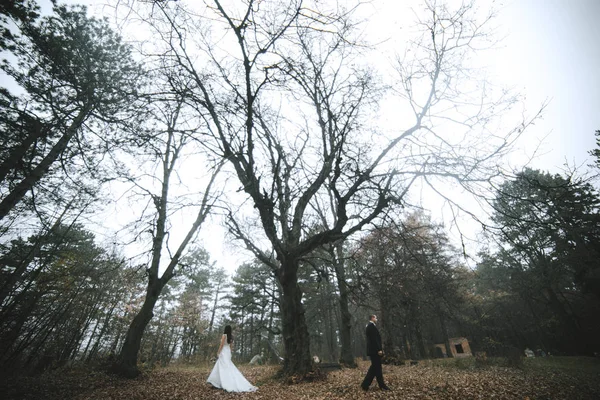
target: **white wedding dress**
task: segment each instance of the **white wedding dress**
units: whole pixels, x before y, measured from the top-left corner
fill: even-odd
[[[229,392],[252,392],[257,390],[258,388],[252,385],[242,374],[233,363],[231,359],[231,349],[229,344],[225,343],[217,360],[213,369],[208,377],[207,382],[217,388],[223,389]]]

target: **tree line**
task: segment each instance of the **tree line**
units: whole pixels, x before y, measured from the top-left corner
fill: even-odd
[[[501,117],[512,117],[519,95],[487,89],[468,61],[475,50],[493,40],[487,28],[491,15],[479,15],[471,3],[455,9],[426,2],[410,52],[400,52],[385,73],[367,61],[375,48],[362,39],[355,6],[333,8],[326,2],[291,0],[287,4],[247,1],[236,7],[216,0],[194,5],[174,1],[118,2],[115,10],[127,12],[123,22],[141,24],[148,36],[128,45],[106,20],[90,17],[84,7],[58,4],[45,16],[35,2],[16,0],[1,6],[1,50],[10,55],[0,64],[7,82],[0,92],[0,216],[2,243],[0,250],[0,363],[7,369],[36,371],[73,362],[101,362],[124,376],[137,376],[140,363],[200,362],[213,357],[221,324],[227,320],[236,326],[236,356],[245,361],[258,354],[282,364],[283,374],[306,374],[314,369],[313,356],[353,366],[355,357],[364,355],[362,326],[369,313],[378,313],[389,360],[435,357],[432,345],[444,342],[448,355],[451,337],[467,336],[475,349],[499,355],[511,346],[533,346],[552,353],[591,354],[597,350],[599,278],[598,254],[598,195],[591,183],[577,176],[526,169],[510,175],[497,167],[538,114],[517,117],[509,128]],[[475,266],[466,264],[464,251],[453,247],[446,230],[411,200],[412,188],[429,188],[447,201],[452,212],[470,213],[443,188],[451,184],[487,203],[492,213]],[[246,248],[253,261],[240,265],[231,279],[209,259],[211,254],[194,243],[211,218],[223,222],[232,240]],[[105,195],[120,184],[127,188],[119,197],[129,205],[128,242],[141,254],[125,257],[127,244],[98,241],[89,222],[103,205],[118,200]],[[380,126],[384,101],[396,106],[400,120],[390,126]]]

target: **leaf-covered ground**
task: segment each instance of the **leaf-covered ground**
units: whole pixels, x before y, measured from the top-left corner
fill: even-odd
[[[600,399],[600,360],[588,358],[557,358],[526,360],[524,367],[520,369],[492,365],[476,368],[471,360],[442,360],[435,362],[423,362],[415,366],[384,366],[384,376],[392,392],[381,392],[375,382],[366,394],[359,387],[368,366],[368,362],[359,362],[359,368],[330,372],[324,381],[288,385],[272,378],[277,368],[271,366],[239,367],[248,379],[259,387],[258,392],[241,394],[224,392],[213,388],[205,382],[209,371],[208,367],[172,367],[146,372],[136,380],[125,380],[100,372],[78,369],[57,371],[37,377],[11,378],[0,383],[0,392],[3,399],[135,399],[156,400],[195,399],[359,399],[575,399]]]

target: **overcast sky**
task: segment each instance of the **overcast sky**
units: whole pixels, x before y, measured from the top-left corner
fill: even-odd
[[[478,0],[476,4],[483,8],[493,5],[499,10],[496,22],[499,34],[505,37],[493,52],[485,52],[485,62],[499,82],[512,87],[526,96],[526,106],[531,113],[548,99],[549,103],[542,120],[531,127],[511,162],[513,167],[519,168],[533,152],[538,143],[543,140],[538,156],[529,165],[544,170],[557,172],[565,165],[583,167],[592,162],[588,152],[595,147],[594,131],[600,128],[600,4],[600,0],[520,0],[506,1]],[[372,0],[366,13],[373,15],[374,23],[381,35],[386,36],[386,29],[398,30],[407,18],[411,17],[410,8],[420,4],[417,0],[404,1],[394,0]],[[220,238],[221,228],[215,227],[202,234],[203,242],[220,265],[232,273],[241,257],[236,257],[232,248],[223,244]],[[92,5],[97,13],[102,0],[83,0],[74,2]]]
[[[505,79],[522,89],[532,107],[546,98],[551,100],[541,122],[534,126],[531,133],[540,138],[549,134],[543,147],[544,154],[534,161],[535,166],[544,169],[555,169],[565,163],[579,165],[591,162],[587,152],[595,147],[594,131],[600,129],[600,22],[600,0],[519,0],[506,3],[499,16],[500,24],[508,30],[503,49],[499,50],[493,64],[498,72],[505,74]]]

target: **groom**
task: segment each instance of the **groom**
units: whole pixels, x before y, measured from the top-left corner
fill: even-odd
[[[385,384],[383,379],[381,359],[383,354],[380,334],[376,325],[377,321],[377,315],[370,315],[370,320],[366,328],[367,350],[367,355],[370,356],[371,364],[366,376],[361,384],[361,388],[365,391],[367,391],[375,376],[381,390],[391,390]]]

